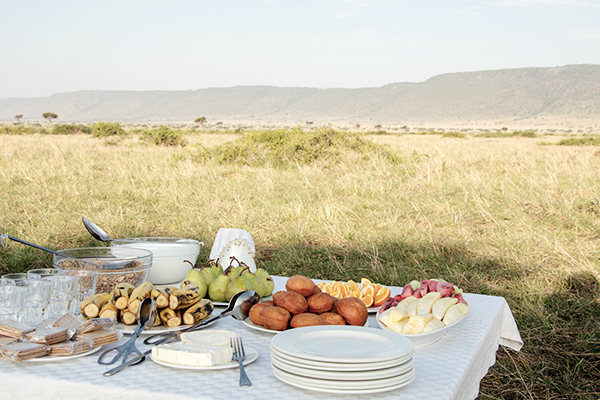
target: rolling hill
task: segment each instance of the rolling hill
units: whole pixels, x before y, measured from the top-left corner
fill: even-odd
[[[125,123],[192,123],[197,117],[204,116],[209,124],[219,122],[233,124],[299,125],[310,121],[316,124],[351,125],[359,123],[363,126],[484,126],[581,128],[594,129],[600,128],[600,65],[570,65],[561,67],[509,69],[441,74],[419,83],[392,83],[381,87],[352,89],[333,88],[329,89],[296,87],[244,86],[178,91],[82,91],[57,94],[42,98],[14,98],[0,99],[0,120],[12,121],[15,114],[24,114],[23,122],[41,121],[43,112],[53,112],[59,115],[58,122],[76,122],[117,121]]]

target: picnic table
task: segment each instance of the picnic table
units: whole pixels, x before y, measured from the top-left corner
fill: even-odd
[[[81,400],[139,399],[150,400],[185,400],[242,398],[246,400],[285,399],[340,399],[347,396],[315,392],[294,387],[280,381],[273,375],[270,362],[270,342],[273,334],[251,329],[240,321],[227,317],[205,329],[221,329],[234,331],[243,338],[244,344],[258,350],[259,358],[245,367],[252,384],[249,388],[239,388],[239,372],[238,368],[207,371],[176,369],[159,365],[148,359],[140,365],[129,367],[112,377],[104,377],[102,373],[111,368],[97,364],[98,353],[80,358],[55,362],[0,362],[0,393],[2,398]],[[456,399],[461,400],[477,398],[480,381],[495,362],[495,356],[500,344],[519,351],[523,344],[517,326],[506,300],[501,297],[471,294],[465,294],[471,305],[471,311],[463,321],[437,342],[414,351],[416,378],[408,385],[400,389],[376,394],[354,395],[358,399]],[[285,289],[286,277],[273,277],[276,291]],[[379,329],[374,313],[369,315],[369,326],[375,329]],[[390,287],[393,295],[401,292],[402,288]],[[150,349],[138,340],[137,346],[142,350]],[[119,344],[124,342],[129,336],[124,336]],[[223,310],[216,308],[215,314]]]

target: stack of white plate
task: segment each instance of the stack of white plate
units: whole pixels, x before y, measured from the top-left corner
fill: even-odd
[[[407,385],[414,379],[415,374],[413,356],[414,345],[411,341],[392,332],[379,329],[350,326],[337,326],[329,325],[299,328],[288,330],[275,335],[271,342],[271,362],[274,374],[279,380],[296,387],[322,392],[344,394],[361,394],[382,392],[397,389]]]

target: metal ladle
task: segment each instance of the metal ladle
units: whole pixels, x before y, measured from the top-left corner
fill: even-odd
[[[6,234],[0,234],[0,242],[3,248],[6,248],[4,241],[5,238],[7,238],[18,242],[35,248],[41,250],[63,257],[71,259],[79,259],[59,252],[54,251],[32,243],[10,236]],[[118,269],[126,267],[127,262],[116,261],[112,262],[107,262],[103,265],[87,260],[83,260],[87,264],[93,265],[101,269]]]
[[[85,217],[81,217],[84,225],[90,234],[96,239],[105,242],[109,242],[114,240],[110,238],[108,234],[95,224],[91,221]]]

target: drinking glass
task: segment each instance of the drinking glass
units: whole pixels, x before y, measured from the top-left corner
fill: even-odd
[[[71,311],[71,306],[77,296],[79,279],[75,276],[54,274],[41,279],[52,283],[52,290],[47,314],[47,318],[52,319],[57,319]]]
[[[57,269],[51,268],[45,268],[41,269],[35,269],[27,271],[27,274],[28,278],[37,278],[37,279],[55,275],[60,274],[61,271]]]
[[[52,290],[52,283],[46,281],[35,279],[26,279],[16,283],[17,286],[22,287],[26,289],[26,294],[21,314],[20,320],[30,325],[35,326],[47,317],[46,315]]]
[[[28,277],[27,273],[9,273],[11,274],[6,274],[1,276],[2,279],[7,279],[16,282],[22,281],[28,279]]]
[[[66,276],[75,276],[78,280],[78,287],[75,298],[71,303],[70,313],[76,315],[80,315],[80,305],[83,300],[91,295],[95,294],[98,276],[96,271],[90,270],[74,270],[66,269],[61,272]]]
[[[21,310],[23,306],[25,297],[27,292],[25,288],[14,285],[4,285],[0,287],[0,320],[6,320],[4,319],[18,321],[20,316]]]

